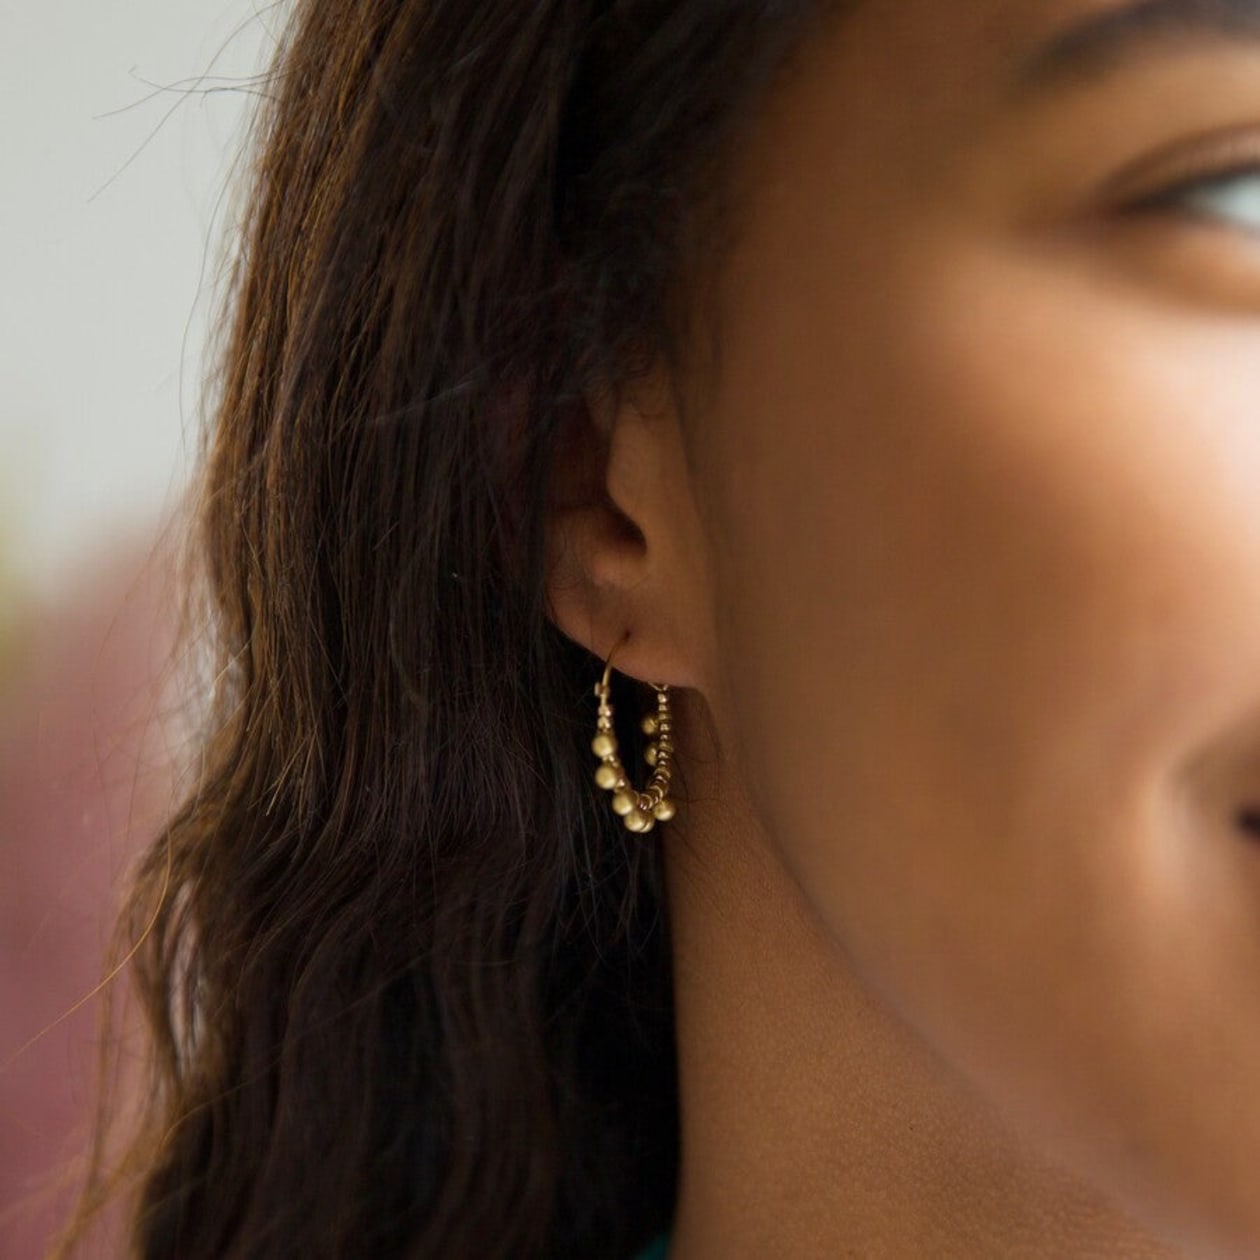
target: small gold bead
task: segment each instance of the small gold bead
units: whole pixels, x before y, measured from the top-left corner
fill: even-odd
[[[657,822],[674,816],[675,806],[667,797],[672,746],[670,735],[672,725],[668,688],[654,685],[657,701],[656,712],[640,716],[639,727],[643,734],[650,737],[643,750],[644,760],[653,770],[645,791],[639,791],[631,784],[618,756],[618,743],[613,726],[613,708],[610,689],[602,680],[593,687],[598,703],[597,733],[590,746],[601,761],[592,776],[599,787],[610,792],[612,809],[630,832],[643,833],[653,830]]]

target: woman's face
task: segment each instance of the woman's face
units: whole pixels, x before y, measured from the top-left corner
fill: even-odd
[[[709,408],[696,426],[704,522],[713,558],[715,658],[704,690],[782,862],[857,972],[938,1051],[1030,1133],[1154,1221],[1260,1249],[1260,841],[1235,820],[1260,800],[1260,4],[1044,0],[870,0],[814,41],[739,153],[743,233],[719,280],[723,351]],[[1037,57],[1048,41],[1095,22],[1099,31]]]

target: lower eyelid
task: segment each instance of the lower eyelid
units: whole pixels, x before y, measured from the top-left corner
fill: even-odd
[[[1174,204],[1167,206],[1126,212],[1094,223],[1100,232],[1085,235],[1099,267],[1136,285],[1138,290],[1183,306],[1253,320],[1260,310],[1260,231],[1247,231],[1223,217]]]

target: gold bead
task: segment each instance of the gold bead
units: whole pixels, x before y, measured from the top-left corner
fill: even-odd
[[[611,806],[629,831],[643,833],[652,831],[658,821],[674,816],[674,804],[665,797],[669,787],[669,765],[672,747],[669,736],[672,724],[667,686],[653,684],[657,700],[656,712],[642,716],[639,722],[640,731],[652,738],[644,748],[644,760],[654,769],[645,792],[637,791],[628,781],[627,774],[617,755],[618,743],[613,727],[613,708],[607,683],[611,666],[606,661],[603,679],[593,688],[598,701],[597,733],[590,746],[602,762],[593,773],[596,784],[611,793]]]

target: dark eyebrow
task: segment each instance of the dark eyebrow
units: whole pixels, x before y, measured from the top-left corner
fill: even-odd
[[[1080,85],[1099,78],[1139,55],[1209,47],[1241,40],[1254,41],[1260,50],[1260,0],[1140,0],[1105,10],[1066,29],[1038,48],[1017,70],[1013,93],[1019,97],[1040,96],[1047,91]]]

